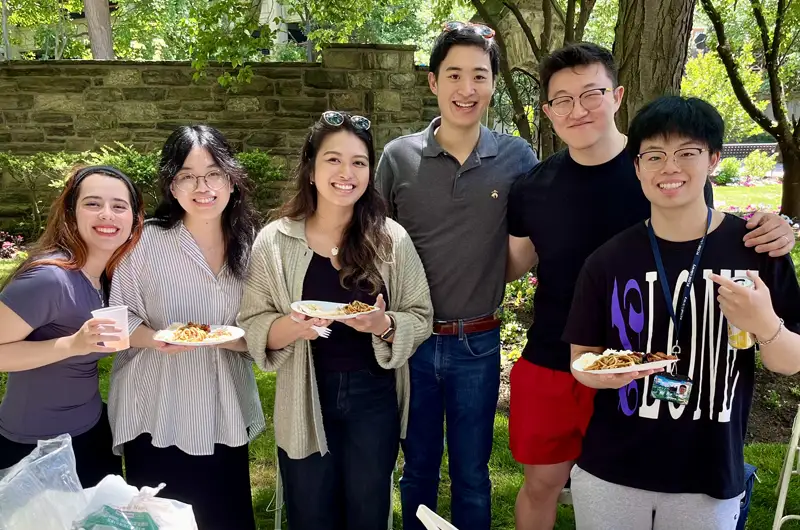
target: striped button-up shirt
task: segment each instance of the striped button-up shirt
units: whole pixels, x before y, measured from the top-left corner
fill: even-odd
[[[167,354],[151,349],[132,348],[117,354],[113,366],[109,396],[109,414],[113,435],[115,452],[121,453],[122,445],[144,433],[150,433],[155,447],[175,446],[190,455],[212,455],[215,443],[234,447],[244,445],[257,436],[266,426],[249,355],[216,347],[200,347],[193,350],[176,354]],[[132,333],[141,323],[155,330],[165,329],[174,322],[194,322],[212,325],[235,325],[244,285],[224,264],[219,274],[214,275],[190,232],[180,223],[166,231],[149,222],[145,227],[142,239],[114,272],[109,305],[126,305],[129,309],[129,329]]]

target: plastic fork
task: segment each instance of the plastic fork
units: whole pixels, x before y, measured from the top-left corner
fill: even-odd
[[[330,337],[331,330],[328,328],[317,326],[310,327],[317,333],[319,337],[326,338]],[[296,319],[293,315],[289,317],[294,321],[299,323],[303,321]]]
[[[330,337],[331,331],[329,328],[316,326],[312,326],[312,329],[317,333],[319,337],[326,338]]]

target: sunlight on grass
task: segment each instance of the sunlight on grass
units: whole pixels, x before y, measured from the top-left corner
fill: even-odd
[[[771,528],[777,504],[777,496],[775,489],[778,481],[786,451],[786,444],[750,444],[745,449],[745,458],[747,462],[758,467],[757,474],[761,482],[755,483],[750,512],[748,517],[747,526],[748,530],[761,530]],[[785,514],[800,514],[800,483],[798,478],[794,478],[788,491]],[[783,525],[782,530],[800,530],[800,521],[790,521]]]
[[[781,186],[780,184],[773,185],[749,187],[737,186],[732,187],[724,186],[718,186],[713,189],[714,196],[715,208],[723,210],[727,207],[734,206],[743,209],[750,205],[761,208],[768,209],[779,209],[782,195]]]

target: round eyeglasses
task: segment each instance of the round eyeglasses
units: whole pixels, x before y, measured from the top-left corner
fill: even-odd
[[[612,92],[613,88],[598,88],[585,91],[579,95],[580,103],[583,108],[588,111],[596,110],[602,103],[606,92]],[[575,98],[572,96],[559,96],[547,101],[548,105],[557,116],[563,117],[569,115],[572,111],[574,107],[574,102]]]
[[[665,168],[669,155],[663,151],[647,151],[637,155],[641,167],[646,171],[660,171]],[[675,151],[671,155],[676,166],[682,169],[690,167],[700,159],[700,155],[708,150],[701,148],[683,148]]]
[[[327,111],[322,114],[322,120],[327,124],[334,127],[342,126],[347,116],[339,111]],[[363,130],[369,130],[371,126],[370,120],[365,117],[357,115],[349,115],[350,122],[356,129]]]
[[[443,31],[447,32],[452,31],[456,31],[465,28],[471,29],[476,33],[486,39],[492,39],[495,35],[495,30],[486,25],[480,24],[460,22],[458,21],[448,21],[443,24]]]
[[[213,170],[206,174],[199,176],[187,172],[181,173],[175,176],[174,181],[175,186],[181,190],[187,192],[192,192],[196,190],[199,184],[200,179],[203,179],[207,188],[215,191],[221,189],[228,183],[228,178],[226,174],[219,170]]]

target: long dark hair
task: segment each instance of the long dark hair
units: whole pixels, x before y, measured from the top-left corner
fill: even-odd
[[[296,187],[296,193],[277,210],[277,217],[287,217],[295,220],[308,219],[317,209],[317,190],[311,182],[316,160],[321,144],[328,135],[344,130],[358,137],[367,147],[369,163],[369,182],[364,193],[355,204],[353,216],[343,235],[343,242],[337,257],[341,266],[340,279],[342,286],[346,288],[365,286],[374,296],[381,290],[382,278],[376,264],[379,260],[387,262],[390,258],[392,242],[386,226],[387,206],[375,186],[374,178],[376,159],[371,131],[357,128],[352,124],[349,113],[342,113],[344,117],[342,125],[336,126],[330,125],[321,119],[312,128],[307,137],[302,150],[300,160],[294,175]]]
[[[161,190],[161,200],[154,213],[152,222],[163,229],[170,229],[183,219],[186,212],[172,193],[171,186],[173,180],[193,148],[202,148],[208,151],[221,169],[227,176],[233,188],[231,196],[222,216],[222,226],[226,247],[226,262],[233,275],[240,279],[244,277],[257,226],[256,213],[249,201],[249,186],[246,172],[236,159],[232,149],[223,135],[216,129],[203,125],[181,126],[171,134],[162,149],[159,171],[159,178]]]
[[[144,205],[141,192],[133,183],[129,177],[117,169],[109,166],[90,166],[75,169],[67,179],[63,190],[51,206],[45,230],[30,250],[28,256],[12,274],[3,283],[3,288],[20,274],[37,266],[54,265],[69,270],[80,270],[85,264],[88,257],[88,247],[78,232],[76,213],[81,183],[90,175],[101,175],[118,179],[124,183],[129,191],[133,220],[130,238],[115,251],[107,263],[101,278],[104,290],[107,295],[110,280],[116,267],[124,256],[136,245],[142,234],[144,215]]]

